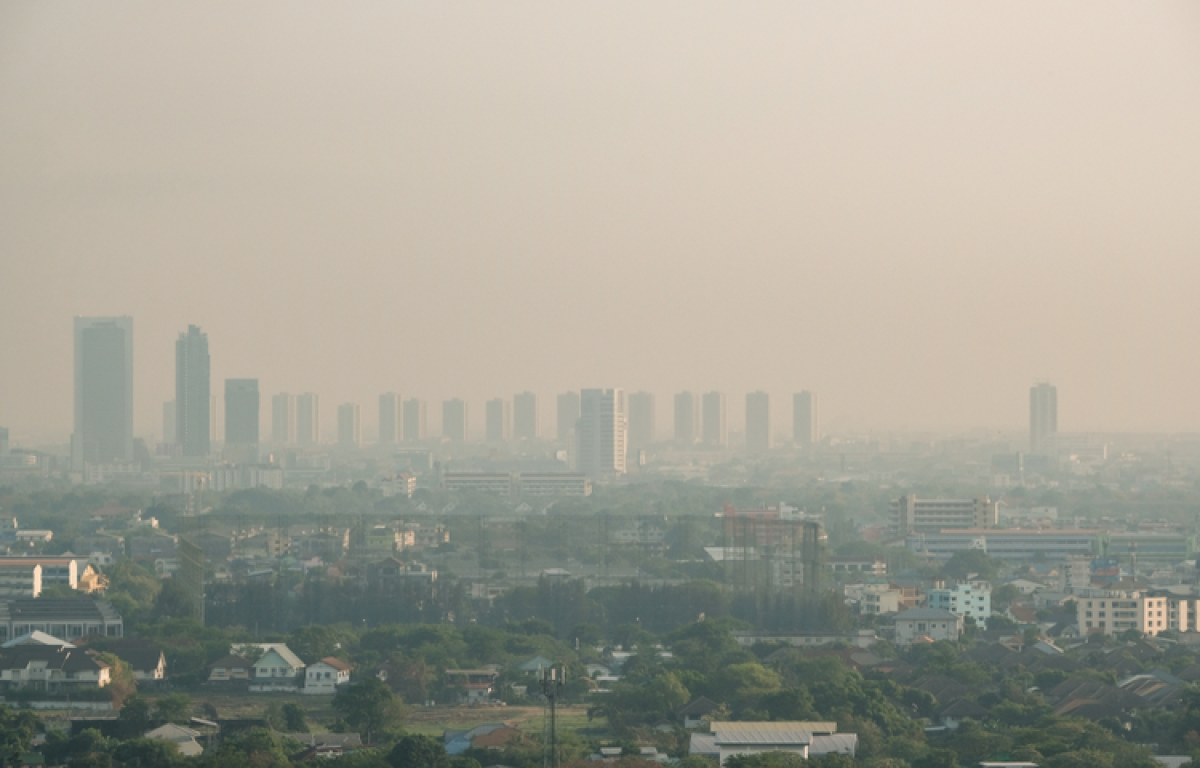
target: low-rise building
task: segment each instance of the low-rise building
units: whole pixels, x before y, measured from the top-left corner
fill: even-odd
[[[253,664],[253,678],[251,690],[293,690],[299,687],[305,664],[283,643],[254,644],[263,651],[263,655]]]
[[[331,695],[337,692],[339,686],[349,685],[351,669],[350,665],[334,657],[326,657],[308,666],[305,670],[304,686],[302,692],[307,695]]]
[[[107,601],[87,598],[37,599],[18,598],[0,601],[0,643],[37,630],[70,642],[88,635],[96,635],[113,638],[124,636],[122,616]]]
[[[1101,634],[1106,635],[1117,635],[1132,629],[1151,636],[1172,628],[1171,603],[1175,599],[1176,618],[1174,622],[1184,627],[1188,624],[1187,612],[1187,599],[1182,596],[1175,598],[1165,590],[1139,591],[1107,590],[1093,589],[1079,592],[1076,596],[1078,629],[1081,635]]]
[[[907,646],[920,639],[957,641],[962,633],[964,623],[962,616],[943,609],[924,607],[911,609],[897,615],[895,621],[896,641],[898,645]]]
[[[479,703],[489,701],[493,695],[498,672],[491,669],[464,669],[446,670],[447,685],[457,691],[457,697],[460,703]]]
[[[38,563],[16,562],[9,560],[0,560],[0,597],[20,597],[37,598],[41,593],[43,584],[42,579],[42,568]]]
[[[32,686],[52,694],[74,688],[101,688],[111,683],[111,671],[109,666],[97,658],[95,653],[69,646],[30,644],[6,649],[0,653],[0,684],[6,689]]]
[[[209,666],[210,673],[207,682],[221,684],[243,682],[247,683],[253,678],[253,662],[243,656],[235,654],[230,654]]]
[[[983,580],[956,584],[951,587],[943,586],[927,591],[927,607],[949,611],[964,617],[971,617],[979,626],[984,626],[991,615],[991,585]]]

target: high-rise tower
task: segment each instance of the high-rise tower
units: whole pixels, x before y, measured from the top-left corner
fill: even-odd
[[[72,457],[77,464],[76,469],[82,470],[82,462],[130,461],[133,457],[133,418],[132,317],[74,317],[74,430],[72,442]]]
[[[818,399],[817,395],[806,390],[793,395],[793,440],[799,447],[810,447],[819,441],[819,422]]]
[[[654,394],[642,391],[628,395],[628,436],[629,452],[634,453],[643,450],[653,443],[656,438],[656,404]]]
[[[524,439],[536,439],[538,435],[538,407],[536,394],[528,391],[513,396],[513,437],[519,440]]]
[[[1036,454],[1046,453],[1053,448],[1053,437],[1057,432],[1057,388],[1047,382],[1039,382],[1030,389],[1030,452]]]
[[[761,391],[746,394],[746,421],[745,428],[747,452],[755,455],[767,453],[771,447],[771,427],[769,407],[769,395]]]
[[[427,436],[427,407],[424,401],[414,398],[404,401],[403,410],[403,436],[405,441],[415,441],[424,440]]]
[[[401,423],[402,419],[401,400],[397,393],[386,393],[379,396],[378,416],[379,420],[378,441],[379,445],[393,445],[401,439],[402,434]]]
[[[279,445],[285,445],[294,444],[297,439],[297,405],[295,396],[288,393],[280,393],[272,396],[272,441]]]
[[[319,395],[314,393],[303,393],[296,397],[296,442],[305,445],[311,445],[320,443],[321,433]]]
[[[704,443],[713,446],[726,446],[728,441],[727,418],[727,399],[724,393],[715,391],[702,395],[702,438]]]
[[[257,461],[259,440],[260,408],[258,379],[225,379],[225,447],[228,454],[236,460],[249,463]]]
[[[211,397],[210,361],[207,335],[196,326],[190,325],[185,333],[181,333],[176,342],[176,397],[177,439],[182,448],[182,455],[192,457],[206,457],[210,450],[210,423]]]
[[[623,474],[626,470],[626,420],[624,394],[621,389],[583,389],[580,396],[580,415],[577,433],[577,462],[579,471],[593,478],[600,478]]]
[[[357,448],[361,446],[361,414],[360,405],[353,403],[345,403],[338,406],[338,445],[344,449]]]

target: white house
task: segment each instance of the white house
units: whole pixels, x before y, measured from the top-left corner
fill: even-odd
[[[263,654],[253,665],[253,676],[250,690],[255,691],[284,690],[294,690],[300,687],[302,673],[306,665],[284,644],[278,642],[268,644],[254,644],[254,646],[263,650]]]
[[[936,608],[915,608],[898,614],[895,620],[896,640],[899,645],[906,646],[921,638],[926,637],[932,640],[942,640],[957,641],[963,631],[963,618],[959,614]]]
[[[303,693],[307,695],[331,695],[337,692],[338,687],[349,683],[351,667],[344,662],[334,657],[327,657],[308,666],[305,672]]]

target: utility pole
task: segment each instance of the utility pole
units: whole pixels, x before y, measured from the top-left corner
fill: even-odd
[[[559,768],[559,759],[557,745],[556,720],[556,707],[557,699],[562,688],[564,674],[560,674],[559,669],[552,665],[551,667],[544,669],[541,683],[542,691],[548,700],[550,713],[549,726],[549,743],[548,752],[544,746],[543,763],[543,768]]]

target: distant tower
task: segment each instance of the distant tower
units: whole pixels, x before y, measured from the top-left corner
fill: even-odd
[[[415,398],[404,401],[403,412],[403,436],[405,441],[417,441],[424,440],[427,436],[427,407],[425,402]]]
[[[212,405],[211,396],[210,360],[207,336],[196,326],[190,325],[185,333],[181,333],[176,342],[176,388],[177,438],[184,456],[195,457],[207,457],[210,451],[211,424],[210,413]]]
[[[133,415],[132,317],[74,317],[74,431],[72,441],[72,457],[78,470],[83,470],[82,461],[95,462],[131,461],[133,457]]]
[[[314,393],[303,393],[296,397],[296,443],[304,445],[312,445],[320,443],[321,435],[319,395]]]
[[[279,445],[287,445],[294,444],[297,439],[297,404],[295,396],[287,393],[280,393],[273,396],[272,401],[272,442]]]
[[[760,391],[747,394],[746,399],[746,419],[745,428],[747,452],[751,454],[765,454],[771,449],[771,426],[769,408],[769,394]]]
[[[682,392],[674,395],[674,435],[676,441],[690,444],[696,442],[700,436],[700,400],[693,392]]]
[[[394,445],[402,436],[401,424],[401,399],[396,393],[386,393],[379,396],[378,416],[379,420],[378,441],[379,445]]]
[[[513,437],[519,440],[523,439],[528,440],[536,439],[538,435],[538,407],[536,394],[527,391],[513,396]]]
[[[799,446],[809,448],[820,440],[819,427],[818,396],[810,391],[803,391],[793,396],[793,440]]]
[[[560,394],[557,398],[557,419],[556,428],[558,442],[570,445],[580,416],[581,409],[579,393],[573,391]]]
[[[360,405],[353,403],[344,403],[338,407],[338,443],[341,448],[347,449],[360,447],[362,442],[361,433],[361,414]]]
[[[704,444],[715,446],[726,446],[728,442],[727,415],[727,399],[724,393],[714,391],[703,395],[702,400],[702,412],[703,416],[702,435]]]
[[[1057,419],[1057,389],[1045,381],[1033,386],[1030,391],[1030,453],[1043,454],[1053,449],[1053,437],[1058,432]]]
[[[600,478],[623,474],[626,470],[626,421],[624,392],[619,389],[585,389],[581,391],[579,427],[576,434],[578,470],[593,478]]]
[[[645,449],[656,440],[656,408],[655,397],[652,393],[644,392],[637,392],[628,395],[628,427],[627,432],[629,452],[633,454]]]
[[[443,401],[442,428],[443,437],[448,440],[461,442],[466,440],[468,435],[468,410],[467,403],[460,399]]]
[[[260,412],[260,399],[257,379],[225,379],[225,442],[226,452],[236,460],[249,463],[257,462],[258,455]]]
[[[511,408],[509,402],[502,398],[495,398],[487,402],[485,406],[485,421],[486,441],[493,443],[499,443],[510,439],[512,430]]]

